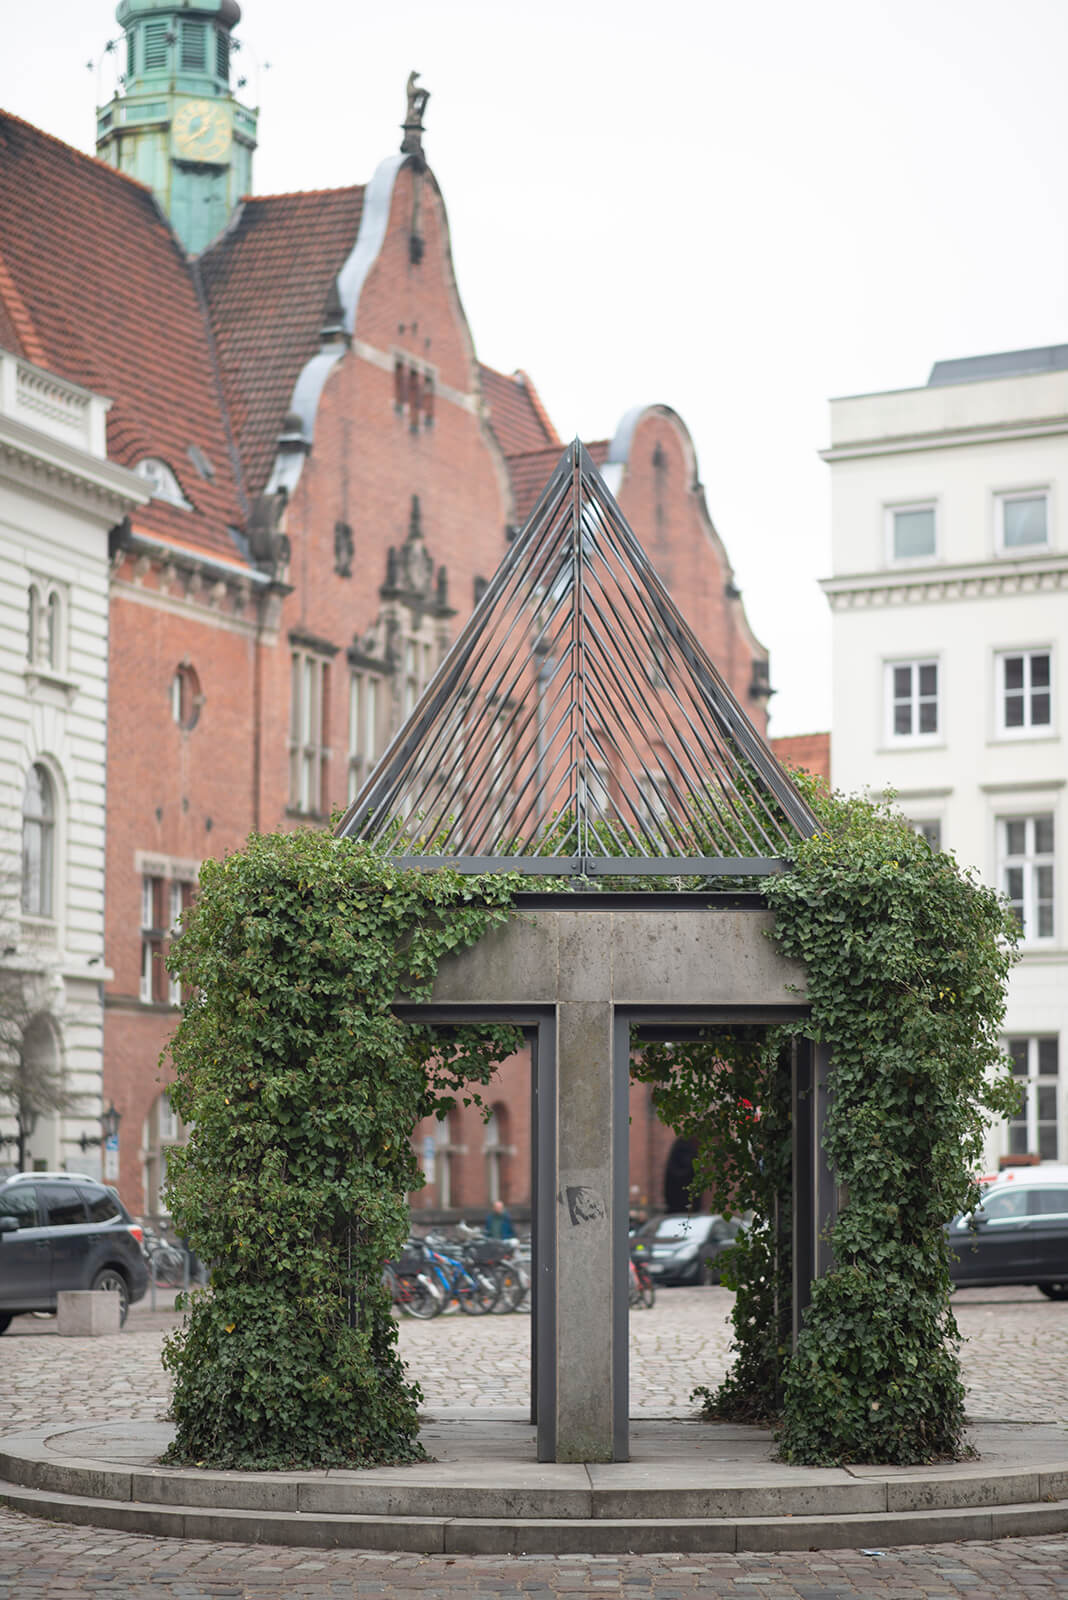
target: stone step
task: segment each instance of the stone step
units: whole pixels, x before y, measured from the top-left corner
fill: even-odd
[[[58,1491],[0,1482],[0,1503],[33,1516],[154,1536],[318,1548],[346,1548],[428,1554],[545,1555],[760,1551],[879,1547],[1052,1534],[1068,1531],[1068,1498],[1000,1504],[946,1506],[922,1509],[743,1516],[493,1516],[375,1515],[156,1503]]]

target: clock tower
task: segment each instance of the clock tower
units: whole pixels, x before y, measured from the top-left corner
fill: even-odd
[[[251,191],[251,159],[256,143],[257,112],[238,103],[230,87],[231,56],[236,46],[231,33],[241,16],[238,0],[120,0],[116,14],[125,36],[125,67],[119,91],[97,114],[97,153],[99,157],[150,186],[187,253],[197,255],[222,231],[238,198]]]

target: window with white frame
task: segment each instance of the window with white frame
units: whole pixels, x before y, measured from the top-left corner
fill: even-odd
[[[1008,1154],[1013,1155],[1035,1154],[1042,1160],[1057,1160],[1061,1159],[1059,1117],[1060,1079],[1059,1074],[1059,1045],[1057,1037],[1011,1037],[1005,1041],[1014,1077],[1022,1092],[1020,1108],[1008,1123]]]
[[[327,767],[329,754],[327,734],[329,723],[329,662],[324,657],[309,650],[297,649],[291,653],[290,773],[289,796],[290,809],[304,814],[323,815],[327,808]]]
[[[176,937],[181,931],[180,925],[183,914],[192,903],[196,886],[192,882],[172,880],[169,885],[170,918],[168,931],[170,939]],[[169,980],[169,998],[171,1005],[180,1006],[186,997],[180,980],[172,976]]]
[[[56,834],[56,810],[55,787],[46,767],[35,763],[28,772],[23,791],[22,820],[21,908],[26,915],[48,918],[55,916]]]
[[[405,718],[411,714],[433,674],[433,647],[431,642],[424,637],[414,636],[406,639],[404,647],[403,710]]]
[[[1002,818],[998,820],[1000,864],[1000,884],[1020,925],[1024,940],[1052,939],[1054,935],[1054,818],[1051,812],[1033,815]]]
[[[1051,653],[1049,649],[1005,652],[996,657],[998,692],[998,731],[1007,734],[1049,731],[1052,724],[1052,694]]]
[[[997,496],[995,514],[997,545],[1000,551],[1008,553],[1046,547],[1049,542],[1048,494],[1044,489],[1002,494]]]
[[[940,731],[939,696],[939,665],[935,659],[888,663],[886,669],[889,735],[893,740],[934,738]]]
[[[195,882],[191,879],[174,879],[157,872],[143,874],[141,881],[141,952],[140,999],[144,1004],[180,1005],[185,997],[181,984],[167,973],[165,962],[169,941],[179,933],[181,916],[192,902],[195,894]]]
[[[936,509],[933,501],[887,508],[887,529],[890,558],[895,561],[909,561],[929,559],[936,555]]]
[[[350,672],[348,783],[348,802],[352,803],[374,765],[378,752],[380,703],[381,699],[380,678],[378,674],[362,670]]]

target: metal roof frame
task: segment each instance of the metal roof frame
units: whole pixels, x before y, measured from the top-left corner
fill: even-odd
[[[663,585],[583,445],[576,439],[565,451],[532,513],[431,682],[338,826],[338,836],[374,840],[401,865],[478,872],[516,870],[528,875],[717,877],[766,875],[783,869],[798,839],[816,831],[817,820],[746,715]]]

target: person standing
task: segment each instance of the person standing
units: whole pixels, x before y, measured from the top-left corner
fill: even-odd
[[[515,1231],[509,1214],[502,1200],[499,1199],[493,1202],[491,1211],[487,1217],[485,1225],[485,1232],[491,1238],[503,1240],[516,1238]]]

